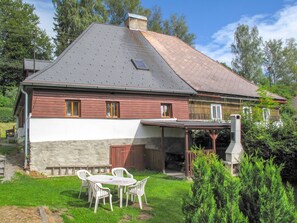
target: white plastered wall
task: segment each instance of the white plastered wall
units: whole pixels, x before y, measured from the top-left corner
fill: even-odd
[[[141,124],[139,119],[84,119],[62,118],[30,118],[30,142],[64,141],[77,140],[93,140],[116,139],[146,138],[161,137],[161,128],[153,126],[144,126]],[[166,128],[165,133],[165,137],[184,137],[184,130],[180,129],[176,129]]]

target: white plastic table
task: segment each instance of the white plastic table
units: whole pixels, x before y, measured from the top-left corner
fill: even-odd
[[[136,183],[137,182],[135,179],[131,178],[119,177],[108,175],[93,175],[88,177],[87,176],[87,180],[97,183],[113,185],[119,186],[120,200],[120,208],[122,208],[122,196],[123,187],[128,186],[129,186]]]

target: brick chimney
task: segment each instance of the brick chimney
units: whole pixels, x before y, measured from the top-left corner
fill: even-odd
[[[136,30],[147,31],[147,18],[144,16],[128,13],[127,13],[125,21],[125,26],[132,30]]]

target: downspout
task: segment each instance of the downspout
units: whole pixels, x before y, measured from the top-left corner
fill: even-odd
[[[28,94],[25,90],[24,92],[23,86],[21,86],[21,91],[25,96],[25,156],[24,165],[24,169],[27,169],[28,167]]]

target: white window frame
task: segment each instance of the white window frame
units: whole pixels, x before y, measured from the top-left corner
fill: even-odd
[[[268,108],[262,108],[263,121],[266,122],[268,122],[270,118],[270,109]]]
[[[247,116],[248,117],[250,117],[252,114],[252,107],[248,106],[243,106],[242,109],[243,114]]]
[[[222,120],[222,108],[221,104],[211,104],[211,119],[214,120]],[[215,106],[216,113],[216,117],[214,117],[213,109]],[[219,110],[219,114],[220,114],[218,118],[217,115]]]

